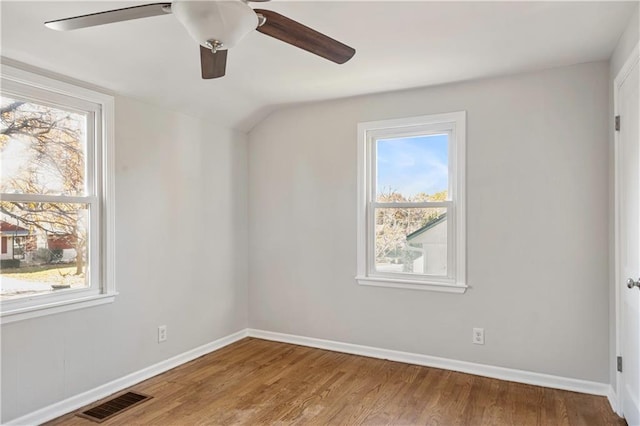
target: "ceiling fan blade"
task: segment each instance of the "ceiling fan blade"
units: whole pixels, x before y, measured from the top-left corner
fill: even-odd
[[[263,16],[266,20],[263,25],[258,27],[257,31],[270,36],[339,64],[345,63],[352,58],[356,50],[323,34],[278,13],[270,10],[254,9],[256,13]]]
[[[171,3],[155,3],[107,11],[84,15],[45,22],[45,26],[51,29],[63,31],[83,28],[124,21],[160,15],[171,14]]]
[[[201,65],[202,75],[202,79],[210,79],[222,77],[225,75],[227,56],[227,50],[218,50],[215,54],[208,48],[200,46]]]

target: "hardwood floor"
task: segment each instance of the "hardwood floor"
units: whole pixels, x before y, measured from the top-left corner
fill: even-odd
[[[247,338],[141,383],[129,389],[154,396],[155,398],[102,423],[106,425],[259,425],[264,424],[295,425],[419,425],[622,425],[627,424],[613,413],[606,398],[503,381],[443,370],[400,363],[251,338]],[[49,425],[96,425],[71,413],[47,424]]]

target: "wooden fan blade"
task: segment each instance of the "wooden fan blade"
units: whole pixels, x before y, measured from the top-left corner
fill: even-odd
[[[227,56],[227,50],[218,50],[215,54],[209,49],[200,45],[200,48],[202,79],[208,79],[218,78],[225,75]]]
[[[45,26],[51,29],[63,31],[83,28],[124,21],[160,15],[171,14],[171,3],[155,3],[107,11],[84,15],[45,22]]]
[[[253,9],[256,13],[261,15],[266,19],[265,23],[257,28],[257,31],[270,36],[339,64],[345,63],[355,55],[356,50],[323,34],[278,13],[269,10]]]

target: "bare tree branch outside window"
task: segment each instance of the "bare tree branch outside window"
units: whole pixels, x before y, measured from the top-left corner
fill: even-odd
[[[86,128],[87,115],[36,103],[14,99],[2,96],[0,106],[0,157],[2,161],[2,178],[0,184],[0,192],[4,194],[32,194],[58,196],[80,196],[85,194]],[[2,234],[4,238],[11,239],[14,245],[18,240],[18,233],[26,230],[32,243],[17,253],[21,256],[21,270],[61,260],[53,254],[61,250],[71,249],[75,250],[73,275],[84,278],[87,255],[88,229],[88,205],[80,203],[35,200],[31,201],[0,201],[0,219],[7,229],[14,229],[14,239],[10,230]],[[19,262],[10,263],[3,252],[2,278],[11,278],[10,270]],[[54,285],[60,281],[55,275]],[[83,279],[74,281],[85,283]]]

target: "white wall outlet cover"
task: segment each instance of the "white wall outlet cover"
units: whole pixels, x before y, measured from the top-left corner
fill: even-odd
[[[166,325],[163,325],[158,327],[158,342],[163,342],[167,340],[167,329]]]
[[[472,340],[474,344],[484,345],[484,329],[482,328],[473,328],[473,336]]]

